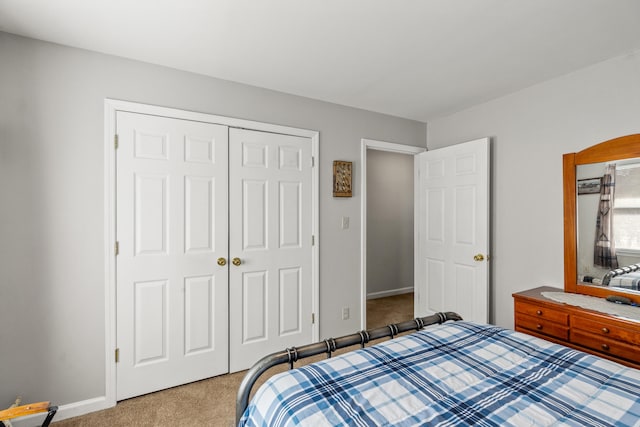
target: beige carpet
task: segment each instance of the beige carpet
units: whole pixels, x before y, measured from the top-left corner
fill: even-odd
[[[368,300],[367,305],[367,329],[371,329],[387,325],[388,324],[402,322],[413,318],[414,308],[414,292],[383,298]]]
[[[115,407],[83,416],[52,423],[56,427],[148,426],[218,426],[227,427],[235,424],[235,400],[238,388],[245,372],[237,373],[224,375],[119,402]],[[367,328],[371,329],[392,323],[396,323],[413,318],[413,293],[367,301]],[[270,369],[267,374],[271,374],[285,370],[285,366]],[[307,359],[308,362],[324,358],[324,356]]]

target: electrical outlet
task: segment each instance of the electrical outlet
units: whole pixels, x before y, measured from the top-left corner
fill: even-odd
[[[342,310],[342,320],[348,320],[350,316],[350,311],[348,307],[343,307]]]
[[[344,229],[348,229],[349,227],[349,217],[347,216],[343,216],[341,219],[341,228]]]

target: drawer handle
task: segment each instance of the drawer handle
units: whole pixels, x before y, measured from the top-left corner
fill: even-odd
[[[538,330],[542,330],[543,328],[544,327],[540,324],[537,324],[536,327]]]
[[[609,350],[609,345],[607,344],[602,344],[601,347],[604,350]]]
[[[543,314],[541,310],[537,310],[536,313],[538,315],[542,315]]]
[[[604,327],[602,329],[602,333],[607,334],[610,332],[608,328]]]

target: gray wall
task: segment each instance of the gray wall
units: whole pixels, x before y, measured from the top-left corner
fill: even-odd
[[[375,297],[391,295],[397,290],[414,286],[414,234],[413,230],[414,204],[414,156],[370,149],[367,152],[367,241],[367,295]]]
[[[232,83],[176,70],[0,33],[0,326],[0,407],[8,406],[19,394],[27,401],[51,400],[60,405],[105,395],[105,317],[104,166],[104,101],[107,97],[316,130],[320,131],[320,333],[322,337],[349,333],[360,328],[360,219],[359,168],[355,163],[355,195],[350,200],[332,198],[332,161],[336,159],[358,162],[361,137],[425,147],[426,124]],[[352,224],[348,230],[340,230],[340,217],[349,216]],[[349,320],[342,321],[340,307],[349,306],[352,314]]]
[[[434,149],[485,136],[492,136],[492,281],[491,316],[494,323],[507,327],[513,327],[513,292],[544,285],[563,287],[563,210],[562,187],[562,153],[581,151],[585,147],[616,137],[640,132],[640,51],[626,56],[609,60],[496,100],[429,122],[428,127],[428,149]]]

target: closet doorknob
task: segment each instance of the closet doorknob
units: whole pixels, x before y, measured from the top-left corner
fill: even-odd
[[[220,266],[225,266],[227,261],[226,262],[226,258],[221,257],[217,259],[217,264]]]
[[[484,260],[484,256],[481,254],[477,254],[473,257],[474,261],[482,261]]]
[[[232,264],[236,266],[240,266],[242,262],[240,258],[236,257],[232,259]]]

